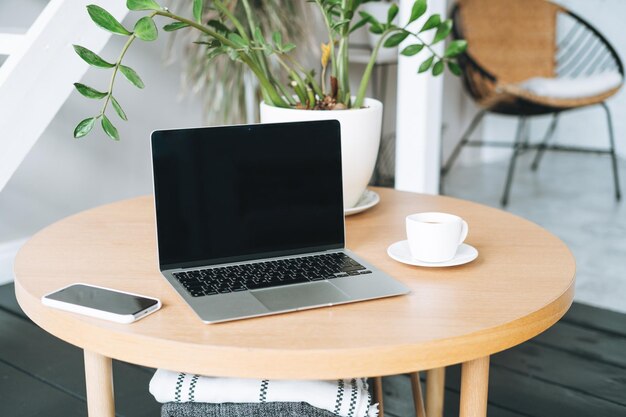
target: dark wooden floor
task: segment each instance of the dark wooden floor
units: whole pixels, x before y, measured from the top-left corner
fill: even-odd
[[[576,303],[563,320],[542,335],[516,348],[493,356],[490,376],[489,417],[615,417],[626,416],[626,316]],[[86,416],[86,410],[82,352],[42,331],[25,317],[15,301],[12,285],[0,286],[0,417],[27,417],[34,416],[57,417]],[[114,368],[117,410],[119,416],[136,417],[159,416],[159,407],[148,392],[148,384],[153,370],[115,361]],[[406,376],[385,377],[385,409],[390,417],[412,416],[413,411],[410,396],[410,382]],[[456,366],[447,370],[445,416],[458,415],[460,369]]]

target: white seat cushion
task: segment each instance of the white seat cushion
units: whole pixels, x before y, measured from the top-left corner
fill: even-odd
[[[573,78],[569,77],[555,78],[549,78],[537,77],[526,80],[518,84],[518,86],[536,95],[540,96],[553,98],[572,99],[590,97],[598,95],[610,90],[620,85],[622,81],[622,76],[617,72],[604,72],[599,74],[588,76],[584,76]]]

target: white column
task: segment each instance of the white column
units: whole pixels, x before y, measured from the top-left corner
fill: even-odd
[[[425,50],[416,56],[410,57],[400,56],[398,62],[397,95],[396,150],[395,188],[401,190],[436,194],[438,190],[439,178],[442,107],[443,76],[433,77],[430,73],[417,75],[418,68],[429,52]],[[425,16],[413,24],[420,28],[426,17],[433,13],[438,13],[444,16],[446,9],[446,1],[432,0],[428,2],[428,10]],[[406,22],[409,18],[414,0],[400,0],[400,22]],[[400,51],[405,46],[412,43],[410,38],[400,46]],[[443,45],[437,45],[439,50],[443,50]]]

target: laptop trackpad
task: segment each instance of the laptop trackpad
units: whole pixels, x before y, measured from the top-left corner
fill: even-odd
[[[332,304],[348,301],[349,299],[345,294],[330,283],[320,281],[302,285],[291,285],[260,290],[250,291],[256,298],[271,311],[277,311],[292,310],[316,306],[326,306]]]

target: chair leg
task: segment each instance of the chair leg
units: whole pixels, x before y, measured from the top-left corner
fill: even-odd
[[[552,114],[552,120],[544,137],[538,148],[534,159],[533,160],[531,167],[532,170],[535,171],[537,170],[542,157],[546,149],[547,144],[552,137],[556,129],[558,122],[559,112]]]
[[[419,372],[414,372],[410,374],[415,412],[416,417],[426,417],[426,415],[420,381]]]
[[[440,173],[440,194],[443,193],[443,177],[448,173],[456,159],[457,159],[462,149],[468,142],[471,135],[483,118],[486,113],[486,110],[482,110],[477,113],[466,130],[463,134],[460,141],[455,147],[448,160],[442,167]]]
[[[379,404],[378,408],[379,412],[378,417],[384,417],[384,409],[383,394],[382,381],[382,377],[373,377],[373,387],[374,401]]]
[[[506,180],[505,187],[501,201],[501,205],[504,207],[507,207],[511,187],[517,158],[521,152],[523,148],[523,144],[524,132],[527,123],[526,116],[520,116],[519,120],[514,144],[514,148],[509,165],[508,172]]]
[[[608,127],[609,131],[610,149],[610,154],[612,162],[613,173],[615,190],[615,196],[617,201],[621,201],[621,194],[619,181],[618,164],[616,155],[615,151],[614,134],[611,114],[610,110],[605,102],[600,103],[604,109],[606,114]]]

